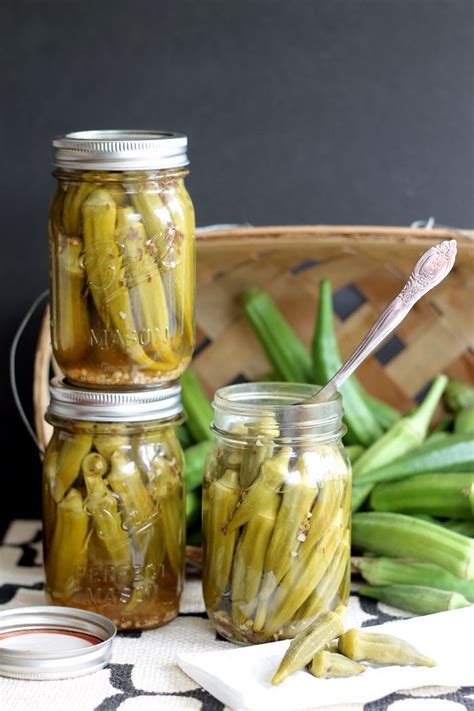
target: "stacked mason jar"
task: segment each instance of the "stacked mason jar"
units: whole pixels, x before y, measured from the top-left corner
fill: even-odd
[[[96,131],[68,134],[53,141],[57,191],[51,203],[49,225],[51,328],[54,360],[65,377],[53,379],[47,419],[55,428],[44,459],[43,495],[46,590],[50,602],[102,612],[123,629],[157,627],[176,617],[183,583],[185,534],[183,455],[175,430],[183,418],[178,377],[190,363],[194,344],[195,229],[192,203],[184,184],[188,163],[186,137],[178,134],[134,131]]]

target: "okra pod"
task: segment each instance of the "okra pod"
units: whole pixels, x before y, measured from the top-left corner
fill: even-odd
[[[471,519],[474,514],[470,497],[474,489],[474,473],[445,473],[431,474],[427,473],[409,477],[401,481],[382,484],[377,485],[372,492],[370,500],[371,508],[377,511],[387,511],[405,513],[424,513],[433,516],[461,518]]]
[[[91,435],[83,433],[76,433],[60,443],[57,465],[57,476],[54,487],[53,494],[55,502],[60,502],[68,490],[73,484],[81,472],[81,467],[83,459],[91,450],[93,439]]]
[[[273,597],[264,626],[266,633],[270,637],[276,633],[293,619],[296,612],[307,600],[325,574],[329,565],[342,538],[343,529],[336,525],[324,533],[318,544],[310,551],[309,555],[304,555],[302,546],[297,561],[282,580]]]
[[[436,564],[462,578],[470,579],[474,577],[474,542],[467,537],[444,528],[436,524],[402,514],[378,512],[365,512],[354,514],[352,522],[352,544],[357,548],[394,557],[411,558]]]
[[[188,528],[194,524],[199,518],[201,510],[201,502],[200,497],[195,491],[189,492],[189,490],[186,494],[185,504],[186,520],[186,524]]]
[[[160,536],[164,539],[166,554],[172,570],[178,579],[182,579],[184,562],[185,528],[185,520],[186,514],[185,509],[184,490],[179,476],[170,466],[167,460],[157,454],[152,461],[150,472],[150,489],[153,501],[160,516],[159,522]]]
[[[412,585],[391,585],[379,587],[360,586],[358,593],[378,600],[393,607],[412,612],[419,615],[430,614],[470,606],[470,602],[460,593],[422,586]]]
[[[174,189],[164,191],[163,195],[164,203],[169,211],[171,220],[177,231],[175,242],[181,241],[178,246],[173,275],[176,298],[177,315],[182,324],[183,331],[190,343],[194,343],[194,313],[195,261],[194,253],[195,247],[195,224],[194,209],[189,195],[182,180]]]
[[[163,370],[176,368],[176,357],[171,349],[169,319],[165,293],[160,273],[153,256],[148,247],[143,223],[136,219],[136,215],[132,207],[122,207],[117,209],[117,223],[115,236],[122,259],[122,267],[127,277],[127,287],[135,325],[137,331],[143,339],[144,350],[153,358],[161,361]]]
[[[355,482],[358,487],[369,485],[373,486],[375,483],[402,479],[412,475],[428,472],[434,473],[441,472],[469,472],[474,470],[474,441],[471,436],[451,434],[441,440],[432,442],[428,441],[413,451],[399,457],[392,462],[363,473],[359,472]],[[360,459],[355,466],[359,465]]]
[[[319,584],[301,609],[301,612],[297,613],[297,619],[310,620],[321,610],[328,609],[338,590],[345,577],[350,574],[349,562],[350,558],[350,551],[349,532],[347,531],[338,547]]]
[[[335,638],[340,636],[343,632],[344,626],[341,618],[336,612],[321,612],[308,627],[295,637],[290,644],[275,674],[272,679],[272,684],[276,685],[282,682],[286,678],[297,671],[305,667],[318,652],[324,649],[325,645]]]
[[[283,316],[269,295],[262,290],[254,287],[245,290],[242,296],[244,313],[261,344],[278,378],[283,381],[295,383],[311,382],[311,361],[306,349],[288,322]]]
[[[448,381],[446,375],[439,375],[432,384],[423,402],[414,412],[399,420],[358,459],[353,468],[353,478],[355,486],[370,482],[363,481],[363,475],[389,463],[420,445],[426,437],[431,419]]]
[[[280,450],[278,454],[270,459],[266,459],[261,466],[260,475],[248,490],[242,494],[241,500],[235,509],[226,527],[228,531],[234,531],[250,521],[253,517],[271,507],[272,502],[288,475],[288,466],[292,452],[291,448],[285,447]]]
[[[122,263],[118,247],[115,241],[116,214],[117,208],[110,193],[104,190],[94,190],[88,197],[82,206],[83,226],[83,235],[85,255],[84,263],[88,277],[88,283],[96,309],[106,328],[112,332],[114,340],[130,359],[139,364],[155,370],[161,366],[148,356],[136,338],[136,332],[128,290],[122,276]]]
[[[224,472],[222,477],[213,481],[203,490],[203,531],[205,538],[205,554],[207,575],[204,580],[204,594],[207,608],[213,610],[226,592],[232,567],[235,546],[237,538],[237,531],[228,531],[226,525],[239,500],[240,492],[238,485],[238,472],[229,469]],[[207,512],[205,506],[209,506]]]
[[[107,465],[94,457],[102,459],[99,454],[91,453],[84,459],[83,470],[88,495],[85,504],[86,509],[92,517],[94,530],[98,538],[101,542],[111,562],[117,570],[117,573],[122,575],[124,570],[131,567],[132,561],[130,540],[122,525],[121,517],[118,511],[118,501],[101,476],[106,470]]]
[[[97,184],[90,182],[83,182],[79,185],[68,185],[63,204],[63,227],[66,235],[76,237],[82,233],[82,221],[81,210],[84,202],[92,191],[97,188]]]
[[[440,522],[444,526],[449,529],[469,537],[474,538],[474,519],[472,520],[451,520]]]
[[[189,493],[197,488],[202,485],[204,474],[205,464],[213,445],[212,441],[208,440],[197,443],[184,451],[185,465],[185,475],[186,487]]]
[[[384,431],[390,429],[402,416],[400,412],[386,403],[366,393],[361,385],[362,397],[377,421]]]
[[[361,445],[349,445],[344,448],[347,456],[352,465],[354,465],[356,461],[360,458],[365,451],[365,448]]]
[[[331,284],[329,280],[325,279],[320,282],[319,302],[316,326],[312,344],[313,366],[313,382],[323,385],[337,372],[342,365],[334,329]],[[355,442],[368,447],[382,435],[382,429],[366,403],[361,393],[360,387],[351,376],[340,388],[344,406],[344,420],[348,429],[348,433]]]
[[[420,666],[434,667],[436,662],[421,653],[411,645],[403,640],[393,636],[375,633],[369,633],[353,628],[343,633],[339,638],[338,649],[341,654],[355,661],[368,661],[380,664]]]
[[[303,532],[316,495],[318,491],[316,472],[309,467],[304,456],[297,460],[295,468],[288,479],[265,559],[262,587],[259,593],[258,607],[256,617],[256,629],[263,627],[260,615],[265,619],[267,605],[270,597],[280,581],[288,571],[301,544],[299,538],[303,537]]]
[[[240,480],[241,488],[245,490],[249,488],[259,475],[260,468],[264,461],[269,459],[273,456],[274,446],[273,439],[279,436],[279,429],[273,416],[263,417],[257,422],[248,425],[246,436],[250,439],[255,438],[253,444],[244,448],[240,465]]]
[[[468,580],[462,579],[455,575],[434,564],[405,560],[379,557],[375,558],[353,558],[353,563],[367,582],[374,586],[407,585],[435,588],[459,593],[472,602],[474,602],[474,580]]]
[[[213,439],[210,428],[213,418],[213,409],[202,387],[197,373],[193,369],[188,369],[182,375],[180,379],[181,387],[181,394],[183,406],[186,416],[186,425],[196,442]]]
[[[468,383],[458,379],[453,379],[449,381],[445,394],[445,399],[450,409],[456,413],[468,407],[474,406],[474,387]]]
[[[355,676],[365,671],[366,667],[354,661],[339,653],[322,650],[313,656],[313,658],[309,667],[309,671],[315,676],[319,678],[341,678]]]
[[[454,427],[454,432],[457,434],[469,435],[474,436],[474,404],[472,407],[466,408],[462,410],[456,415]]]
[[[234,623],[238,626],[245,624],[250,620],[257,603],[257,594],[260,587],[268,545],[275,527],[281,497],[278,493],[274,492],[273,496],[268,498],[261,512],[254,515],[245,526],[240,536],[235,555],[232,574],[232,616]]]
[[[153,536],[153,527],[158,516],[157,509],[134,461],[128,457],[126,453],[121,450],[116,450],[111,456],[111,471],[107,478],[107,482],[114,492],[120,498],[123,523],[123,528],[131,534],[134,550],[134,559],[143,564],[146,558],[147,549]]]
[[[63,363],[75,363],[79,362],[89,346],[89,336],[90,328],[88,307],[84,294],[84,290],[86,282],[86,274],[81,262],[81,257],[83,248],[82,241],[76,237],[70,237],[65,240],[64,244],[60,245],[57,260],[57,268],[51,277],[56,280],[55,291],[61,296],[53,300],[53,308],[55,349]]]
[[[88,526],[89,517],[84,507],[83,499],[79,490],[71,488],[63,500],[58,503],[55,528],[46,562],[46,570],[48,590],[54,600],[63,602],[72,597],[84,572],[87,558],[87,547],[89,535]]]

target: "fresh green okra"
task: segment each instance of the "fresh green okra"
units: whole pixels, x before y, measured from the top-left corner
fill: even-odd
[[[405,641],[393,636],[365,632],[353,628],[341,634],[339,638],[338,649],[341,654],[355,661],[368,661],[380,664],[424,666],[431,667],[435,666],[435,662],[421,653]]]
[[[388,556],[415,559],[436,564],[462,578],[470,579],[474,577],[474,541],[467,537],[433,523],[402,514],[381,512],[363,512],[354,515],[352,521],[352,543],[354,547]]]
[[[195,441],[199,442],[203,440],[212,440],[212,436],[210,426],[213,420],[214,416],[213,410],[209,400],[202,387],[197,373],[191,369],[187,369],[181,376],[180,380],[181,386],[181,394],[184,410],[186,414],[186,425]]]
[[[469,407],[462,410],[456,415],[454,427],[454,432],[457,434],[474,435],[474,405]]]
[[[451,530],[461,534],[469,537],[474,538],[474,520],[448,520],[439,523],[447,528]]]
[[[366,393],[362,387],[360,386],[363,399],[366,403],[377,421],[384,431],[390,429],[402,416],[400,412],[386,403]]]
[[[383,557],[365,558],[353,558],[353,563],[367,582],[374,586],[408,585],[430,587],[460,593],[474,603],[474,580],[468,580],[462,579],[455,575],[434,564],[420,562],[408,560],[395,559]]]
[[[326,644],[343,633],[343,622],[339,614],[335,612],[321,612],[310,625],[292,640],[275,674],[272,679],[272,684],[279,684],[286,678],[300,669],[304,668],[319,651],[323,650]]]
[[[347,456],[352,466],[359,459],[366,450],[362,445],[349,445],[344,448]]]
[[[388,605],[415,613],[419,615],[430,614],[469,606],[470,602],[460,593],[416,585],[389,585],[376,587],[362,586],[358,589],[360,594],[382,601]]]
[[[89,535],[89,517],[84,507],[83,497],[78,489],[70,488],[66,496],[58,503],[57,508],[56,522],[46,562],[46,568],[47,588],[53,600],[64,603],[73,596],[80,583],[80,579],[84,572],[87,558],[87,547]]]
[[[419,447],[385,465],[363,473],[359,472],[356,482],[357,488],[362,488],[368,486],[370,490],[373,485],[380,482],[398,480],[417,474],[428,472],[434,473],[441,472],[468,472],[474,470],[474,441],[471,435],[448,434],[441,440],[428,440]]]
[[[342,365],[334,328],[331,283],[328,279],[324,279],[320,282],[319,301],[316,325],[312,344],[313,364],[313,381],[324,385],[339,369]],[[344,405],[344,419],[350,436],[354,443],[369,446],[382,436],[382,429],[362,395],[360,387],[352,375],[342,386],[340,390]]]
[[[313,656],[309,669],[312,675],[321,678],[341,678],[355,676],[365,671],[366,667],[354,661],[339,653],[322,650]]]
[[[269,295],[262,290],[254,287],[245,290],[242,296],[244,313],[258,338],[279,380],[295,383],[311,382],[311,361],[306,349],[288,322],[281,313]]]
[[[466,408],[474,406],[474,387],[468,383],[458,379],[451,379],[448,384],[445,394],[445,399],[450,409],[456,413]]]
[[[54,499],[57,503],[61,501],[68,490],[73,484],[81,472],[81,467],[83,459],[90,451],[92,447],[93,439],[91,435],[84,433],[76,433],[69,435],[60,443],[57,464],[57,475],[54,486],[53,493]]]
[[[363,454],[353,466],[353,476],[354,486],[359,488],[359,493],[365,492],[369,493],[370,490],[360,488],[371,482],[365,480],[364,475],[389,463],[420,445],[426,437],[431,419],[448,381],[446,375],[439,375],[435,380],[423,402],[414,412],[399,420]],[[352,509],[357,510],[361,496],[356,496],[353,501]]]
[[[184,453],[185,461],[185,469],[186,489],[191,492],[202,485],[203,478],[204,474],[205,464],[213,445],[212,441],[207,440],[198,443],[186,449]]]
[[[474,488],[474,473],[446,473],[431,474],[427,473],[410,477],[401,481],[382,484],[377,485],[372,492],[370,500],[370,507],[377,511],[387,511],[411,514],[416,513],[424,513],[433,516],[461,518],[471,519],[474,513],[470,497]]]

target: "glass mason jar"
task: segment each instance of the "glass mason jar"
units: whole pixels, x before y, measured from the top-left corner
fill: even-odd
[[[208,460],[203,491],[203,535],[204,555],[203,588],[208,615],[221,635],[234,642],[255,643],[293,637],[321,611],[347,604],[350,584],[350,540],[351,478],[350,467],[341,443],[343,433],[341,397],[337,395],[327,403],[291,405],[310,395],[313,386],[276,383],[257,383],[225,387],[217,392],[214,400],[215,418],[213,429],[216,440]]]
[[[56,379],[51,382],[51,401],[46,418],[55,428],[45,455],[43,470],[43,537],[47,597],[51,603],[83,608],[106,615],[121,629],[142,629],[163,625],[177,615],[183,583],[185,528],[183,453],[176,435],[176,426],[183,421],[179,384],[173,384],[139,392],[86,391],[73,388]]]
[[[50,207],[49,230],[51,325],[54,358],[70,382],[92,386],[147,385],[175,379],[183,372],[191,358],[194,342],[195,227],[193,205],[184,184],[187,171],[186,137],[173,133],[113,131],[91,131],[68,134],[54,140],[54,164],[58,187]]]

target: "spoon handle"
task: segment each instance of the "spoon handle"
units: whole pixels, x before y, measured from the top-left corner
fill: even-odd
[[[401,322],[417,301],[426,293],[441,282],[451,270],[454,264],[457,248],[456,239],[444,241],[428,249],[419,259],[415,265],[406,283],[400,292],[384,311],[369,332],[348,359],[326,385],[307,401],[310,402],[320,402],[328,400],[345,381],[356,369],[389,335]]]

